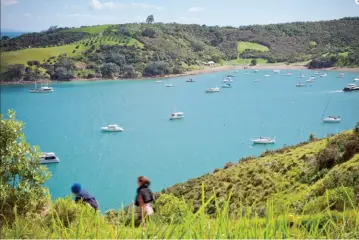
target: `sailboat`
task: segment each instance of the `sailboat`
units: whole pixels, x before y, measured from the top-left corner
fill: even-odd
[[[306,85],[306,83],[301,83],[300,79],[299,81],[296,85],[296,87],[305,87]]]
[[[53,88],[48,86],[48,82],[45,86],[41,86],[40,88],[37,88],[37,83],[35,80],[35,85],[33,89],[30,89],[30,93],[49,93],[54,91],[54,89]]]
[[[341,117],[339,116],[329,116],[325,118],[323,118],[329,105],[329,104],[331,97],[330,97],[327,104],[322,116],[322,122],[325,123],[339,123],[341,121]]]
[[[300,78],[304,78],[305,76],[303,73],[299,73],[301,74],[297,77]]]
[[[260,136],[260,137],[256,139],[252,139],[250,140],[254,143],[252,144],[274,144],[276,142],[276,138],[266,137]],[[261,122],[261,131],[263,126],[262,124],[262,120]]]

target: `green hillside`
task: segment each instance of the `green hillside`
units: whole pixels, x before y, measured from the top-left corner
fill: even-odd
[[[43,239],[56,238],[76,239],[81,238],[139,238],[164,239],[177,238],[192,239],[233,238],[237,239],[310,238],[337,239],[342,238],[359,239],[359,121],[353,131],[344,132],[321,140],[311,136],[310,141],[301,143],[295,146],[265,152],[258,158],[246,157],[235,163],[227,163],[224,169],[216,169],[213,173],[175,185],[157,194],[154,204],[155,213],[144,223],[135,219],[133,208],[118,206],[118,209],[110,210],[104,213],[96,212],[84,204],[75,204],[70,196],[52,201],[43,184],[51,177],[47,168],[39,163],[40,151],[28,144],[22,132],[23,124],[15,119],[14,113],[10,112],[8,118],[1,118],[1,139],[2,167],[0,171],[0,203],[0,233],[2,238],[39,238]],[[14,184],[17,178],[19,185]]]
[[[47,76],[54,80],[70,80],[77,77],[130,78],[145,76],[156,76],[170,74],[179,74],[191,69],[198,69],[204,62],[213,61],[219,65],[241,65],[250,63],[252,59],[256,59],[259,64],[280,62],[281,63],[309,62],[309,68],[316,68],[338,66],[354,67],[359,65],[359,41],[357,37],[359,33],[359,17],[353,17],[330,21],[304,22],[234,27],[224,27],[200,25],[188,25],[172,23],[167,24],[159,23],[151,24],[139,23],[87,26],[76,28],[60,28],[52,27],[46,32],[24,34],[18,37],[9,39],[5,37],[1,42],[2,59],[1,59],[2,79],[7,81],[32,80],[42,78],[35,72],[47,72]],[[65,66],[61,65],[59,55],[60,51],[62,59],[73,63]],[[37,60],[35,69],[29,69],[27,62]],[[92,73],[87,76],[82,75],[83,69],[90,69]],[[60,67],[65,67],[66,71],[56,71]],[[76,66],[82,66],[81,70]]]

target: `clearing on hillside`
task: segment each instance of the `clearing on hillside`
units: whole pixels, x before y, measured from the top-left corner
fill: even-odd
[[[246,50],[252,50],[264,52],[269,51],[269,48],[263,45],[256,43],[250,42],[238,41],[237,47],[238,53],[238,57],[239,59],[239,55]]]
[[[110,24],[106,24],[108,25],[89,26],[77,28],[74,28],[65,30],[63,31],[70,32],[84,32],[92,34],[95,34],[103,32],[112,25]]]

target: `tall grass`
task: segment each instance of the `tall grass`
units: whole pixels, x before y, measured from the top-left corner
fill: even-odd
[[[182,221],[178,223],[166,223],[161,220],[161,216],[154,216],[137,226],[136,225],[134,208],[130,208],[126,211],[122,208],[114,218],[110,221],[98,212],[85,205],[74,204],[71,199],[60,199],[53,204],[49,213],[42,217],[26,216],[16,216],[14,224],[2,226],[0,238],[113,238],[120,239],[127,238],[138,239],[149,238],[153,239],[166,238],[192,239],[197,238],[206,239],[213,238],[217,239],[230,238],[262,239],[285,238],[359,238],[359,212],[355,210],[354,202],[351,210],[346,209],[342,212],[335,212],[330,210],[330,204],[325,211],[317,214],[296,216],[290,215],[289,208],[279,212],[275,211],[275,200],[271,199],[267,203],[265,218],[259,218],[251,209],[255,206],[247,206],[241,205],[240,210],[241,214],[239,218],[231,218],[230,196],[225,202],[219,200],[214,193],[209,199],[205,199],[204,186],[202,184],[202,205],[195,214],[190,211],[184,212]],[[205,209],[214,201],[216,212],[213,218],[205,214]]]

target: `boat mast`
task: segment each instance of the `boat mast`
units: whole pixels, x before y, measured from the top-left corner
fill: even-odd
[[[327,109],[329,105],[330,99],[331,101],[331,95],[329,98],[326,106],[321,119],[323,120],[323,118]]]

